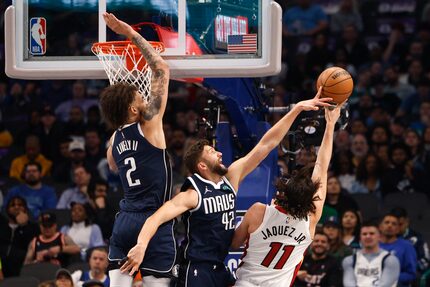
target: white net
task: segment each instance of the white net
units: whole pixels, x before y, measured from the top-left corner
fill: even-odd
[[[98,58],[102,64],[109,79],[110,84],[113,85],[119,82],[123,82],[131,84],[138,88],[145,101],[149,100],[151,85],[151,78],[152,72],[139,50],[135,45],[128,41],[117,41],[113,42],[97,43],[92,46],[92,51]],[[155,42],[151,42],[155,50],[160,53],[164,50],[164,46],[160,43]]]

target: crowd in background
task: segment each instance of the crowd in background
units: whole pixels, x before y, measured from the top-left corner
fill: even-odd
[[[296,282],[296,286],[342,286],[342,260],[361,247],[360,226],[364,221],[377,220],[382,249],[395,250],[400,264],[399,286],[430,286],[429,252],[426,241],[430,240],[429,214],[430,152],[430,22],[430,1],[379,1],[365,0],[313,1],[307,0],[279,1],[283,9],[283,55],[282,70],[279,75],[262,79],[266,86],[274,89],[272,106],[282,106],[315,96],[315,80],[326,67],[339,66],[350,72],[354,79],[354,90],[348,102],[349,115],[348,126],[336,133],[328,183],[327,198],[321,223],[321,233],[315,240],[305,260]],[[100,80],[76,81],[26,81],[7,78],[2,67],[0,75],[0,203],[3,213],[0,218],[0,256],[2,265],[0,278],[19,275],[23,263],[50,262],[65,267],[88,260],[91,269],[82,271],[78,282],[96,278],[108,286],[108,278],[104,276],[107,266],[91,267],[94,254],[100,255],[100,262],[107,262],[106,250],[99,247],[107,244],[121,192],[119,178],[107,168],[106,143],[112,132],[103,122],[98,105],[98,95],[109,82]],[[171,82],[164,127],[169,152],[172,158],[175,184],[180,185],[187,174],[181,158],[188,145],[206,133],[197,123],[210,96],[208,92],[189,83]],[[317,151],[312,145],[301,148],[296,158],[297,167],[313,164]],[[280,172],[288,172],[288,156],[283,148],[278,150]],[[281,115],[273,114],[266,118],[272,125]],[[38,244],[46,238],[52,239],[52,244]],[[410,199],[412,206],[404,205]],[[4,39],[0,45],[4,49]]]

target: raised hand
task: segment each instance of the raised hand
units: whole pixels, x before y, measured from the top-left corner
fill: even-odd
[[[346,101],[345,101],[342,103],[337,105],[335,108],[329,107],[325,109],[325,118],[327,123],[331,123],[335,124],[339,118],[340,116],[340,111],[342,107]]]
[[[106,24],[110,29],[118,34],[123,35],[129,38],[131,38],[131,36],[134,31],[132,27],[126,23],[118,19],[111,13],[109,13],[105,12],[104,14],[103,12],[103,17],[106,23]]]
[[[140,264],[142,263],[145,253],[146,249],[146,246],[144,246],[137,244],[128,252],[127,259],[125,263],[121,266],[120,270],[123,274],[124,273],[128,272],[131,277],[135,272],[139,271]]]
[[[316,95],[313,99],[309,100],[302,101],[296,104],[300,109],[302,111],[313,111],[319,110],[320,107],[330,107],[334,106],[330,103],[334,100],[331,98],[320,98],[322,90],[322,87],[320,87]]]

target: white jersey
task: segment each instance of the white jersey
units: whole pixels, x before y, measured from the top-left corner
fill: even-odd
[[[249,236],[243,256],[242,261],[236,272],[238,279],[235,286],[242,287],[248,286],[281,287],[287,287],[291,286],[301,265],[305,251],[312,241],[309,229],[309,218],[305,220],[294,219],[283,211],[280,207],[272,205],[266,207],[265,213],[261,225],[252,233]]]
[[[364,287],[379,286],[379,281],[381,278],[383,267],[383,262],[390,254],[389,252],[384,250],[380,249],[379,254],[374,258],[370,261],[366,258],[360,250],[353,256],[353,261],[354,273],[356,278],[357,286],[360,287]],[[393,286],[397,286],[397,281]]]

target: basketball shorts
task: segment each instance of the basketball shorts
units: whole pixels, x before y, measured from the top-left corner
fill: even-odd
[[[176,260],[176,244],[173,231],[174,227],[174,221],[170,221],[161,225],[150,242],[146,250],[144,259],[140,267],[143,276],[149,275],[153,275],[157,277],[171,277],[171,272]],[[130,249],[136,245],[138,236],[143,225],[147,219],[153,212],[142,213],[121,211],[116,217],[109,246],[109,259],[111,262],[111,266],[115,266],[115,264],[126,257]]]
[[[185,262],[180,266],[179,273],[179,277],[177,282],[176,287],[225,287],[234,285],[234,279],[232,275],[228,269],[222,264],[217,264],[205,262]]]

